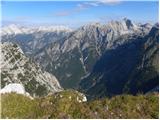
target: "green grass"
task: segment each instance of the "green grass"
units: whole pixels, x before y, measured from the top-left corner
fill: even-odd
[[[40,110],[39,106],[38,108],[38,103],[34,100],[32,100],[29,98],[22,95],[17,94],[13,93],[9,94],[7,94],[1,95],[1,100],[2,110],[1,114],[2,118],[11,118],[9,119],[14,118],[26,118],[24,119],[31,118],[37,118],[39,114],[38,113]]]
[[[92,118],[103,118],[108,119],[123,118],[123,119],[127,118],[138,119],[145,118],[147,119],[154,118],[154,119],[159,117],[159,98],[157,94],[137,95],[138,96],[126,95],[121,95],[110,98],[105,98],[100,100],[96,100],[85,102],[78,103],[77,98],[78,96],[80,100],[82,97],[79,92],[75,92],[74,90],[68,90],[57,93],[53,94],[55,95],[50,95],[32,100],[29,98],[25,97],[21,95],[14,94],[14,93],[2,95],[2,100],[1,98],[2,106],[2,118],[63,118],[61,119],[68,118],[82,118],[87,119]]]

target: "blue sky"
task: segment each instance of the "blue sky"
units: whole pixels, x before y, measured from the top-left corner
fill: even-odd
[[[102,0],[98,1],[75,1],[58,1],[60,2],[52,1],[44,1],[36,1],[16,2],[6,1],[1,3],[2,9],[2,24],[12,23],[25,24],[34,24],[40,25],[38,24],[66,25],[72,27],[78,27],[81,25],[86,24],[92,22],[106,22],[110,20],[117,19],[121,19],[125,17],[126,17],[133,20],[133,21],[142,22],[158,22],[158,2],[148,1],[150,2],[144,1],[139,2],[133,1],[122,1],[114,0],[114,2],[110,2],[106,0]]]

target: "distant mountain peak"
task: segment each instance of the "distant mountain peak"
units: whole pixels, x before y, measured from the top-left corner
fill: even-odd
[[[63,31],[67,32],[71,32],[72,30],[72,29],[66,26],[61,26],[63,25],[57,26],[45,26],[31,27],[23,26],[15,24],[10,24],[10,25],[2,27],[0,32],[1,32],[2,35],[13,34],[20,34],[27,33],[42,32],[63,32]]]
[[[154,28],[155,27],[159,29],[159,23],[155,23],[157,24],[154,24]]]
[[[126,25],[128,28],[129,29],[132,27],[134,27],[134,23],[129,19],[125,18],[123,20],[125,21]]]
[[[67,31],[71,32],[72,30],[72,29],[66,26],[65,26],[59,25],[61,26],[42,26],[35,28],[38,29],[40,31],[59,31],[57,32],[62,31]]]

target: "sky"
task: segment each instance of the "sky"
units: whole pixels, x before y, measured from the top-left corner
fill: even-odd
[[[158,22],[158,2],[156,1],[140,1],[142,2],[134,1],[130,1],[108,0],[100,0],[98,1],[25,1],[21,2],[11,1],[2,1],[1,4],[2,13],[1,17],[2,19],[2,25],[10,24],[13,23],[27,25],[39,25],[43,24],[48,25],[63,25],[71,27],[78,27],[82,25],[94,22],[100,22],[104,23],[108,21],[113,20],[121,19],[125,17],[134,21],[139,22],[151,22],[153,23]]]

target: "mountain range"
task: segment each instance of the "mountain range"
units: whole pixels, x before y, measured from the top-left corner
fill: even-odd
[[[119,21],[111,21],[105,24],[97,23],[88,24],[76,29],[71,29],[64,27],[50,27],[28,28],[18,26],[14,25],[2,28],[2,42],[11,42],[18,45],[31,62],[34,62],[41,67],[40,71],[45,71],[47,74],[56,76],[60,84],[58,88],[60,88],[60,85],[65,89],[71,88],[79,90],[84,93],[90,98],[100,98],[108,96],[113,96],[119,94],[125,93],[136,94],[140,92],[145,93],[157,87],[159,82],[158,79],[159,76],[158,71],[159,67],[158,62],[159,46],[158,48],[159,40],[159,25],[157,24],[153,25],[148,23],[136,23],[126,18]],[[41,81],[48,81],[46,78]],[[11,46],[6,47],[8,50]],[[40,74],[44,77],[47,75]]]

